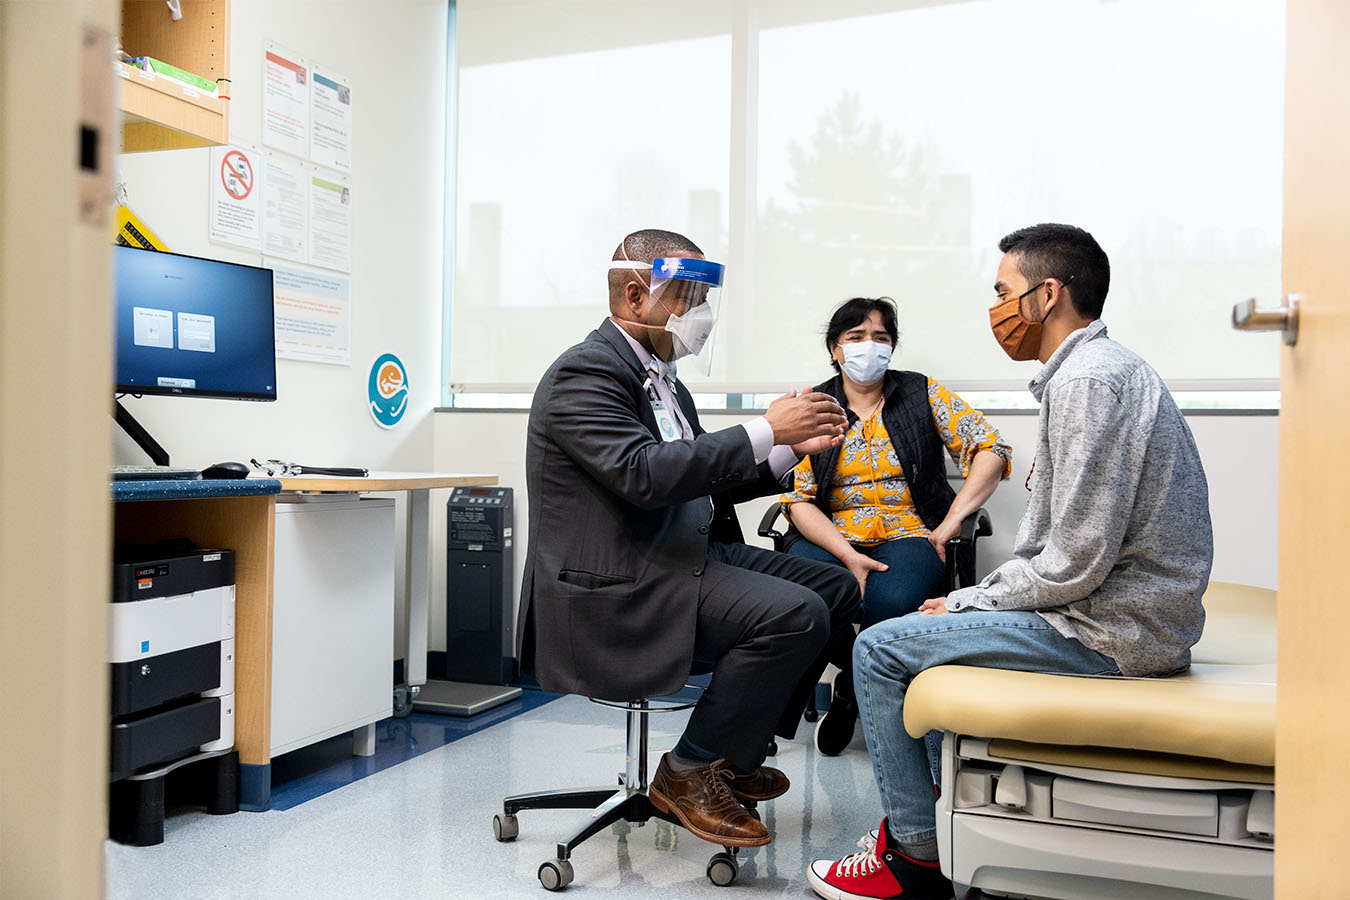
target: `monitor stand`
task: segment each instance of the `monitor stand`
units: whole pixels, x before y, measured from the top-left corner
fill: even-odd
[[[168,453],[145,429],[118,400],[115,400],[114,418],[117,423],[149,457],[153,464],[160,466],[169,466],[170,458]]]

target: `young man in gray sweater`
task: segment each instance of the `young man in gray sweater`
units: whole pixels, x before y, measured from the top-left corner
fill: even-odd
[[[1031,495],[1015,541],[1014,556],[977,585],[925,602],[918,613],[876,624],[859,635],[854,652],[855,687],[862,725],[886,816],[875,838],[864,837],[861,851],[839,860],[816,860],[807,871],[812,887],[829,900],[900,897],[904,900],[947,900],[954,890],[938,867],[932,770],[923,741],[909,737],[901,721],[905,693],[915,674],[933,666],[956,664],[1057,673],[1163,675],[1186,668],[1205,621],[1201,600],[1212,565],[1212,536],[1206,480],[1192,434],[1159,375],[1139,356],[1110,339],[1100,318],[1110,279],[1109,259],[1089,233],[1073,226],[1042,223],[1003,237],[990,321],[996,339],[1013,360],[1038,360],[1043,366],[1028,387],[1040,402],[1037,450],[1026,482]]]

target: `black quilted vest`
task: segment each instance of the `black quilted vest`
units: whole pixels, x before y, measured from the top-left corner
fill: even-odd
[[[946,516],[956,495],[946,478],[945,447],[934,423],[928,397],[926,376],[917,372],[888,370],[885,375],[882,421],[895,450],[911,492],[911,497],[922,520],[930,530],[936,529]],[[813,474],[817,485],[815,503],[829,517],[829,491],[836,474],[836,466],[841,447],[836,447],[810,457]],[[814,388],[834,397],[845,411],[850,429],[859,418],[848,406],[840,375]]]

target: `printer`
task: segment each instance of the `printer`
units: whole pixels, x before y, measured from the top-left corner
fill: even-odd
[[[212,751],[230,749],[234,743],[234,649],[235,563],[233,551],[195,548],[183,541],[152,546],[123,546],[115,547],[109,655],[111,674],[111,714],[110,781],[114,782],[159,765]]]

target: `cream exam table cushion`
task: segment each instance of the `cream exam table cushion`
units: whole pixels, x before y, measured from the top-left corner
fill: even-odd
[[[1192,663],[1224,663],[1243,664],[1276,662],[1276,591],[1222,582],[1210,582],[1202,600],[1207,616],[1204,632],[1200,640],[1192,649]]]
[[[1275,730],[1275,596],[1273,591],[1212,582],[1204,598],[1207,615],[1205,634],[1193,652],[1196,661],[1186,673],[1164,678],[1100,678],[959,666],[941,666],[919,673],[906,693],[903,721],[909,734],[918,737],[933,729],[1009,742],[1173,754],[1266,768],[1274,766]]]

